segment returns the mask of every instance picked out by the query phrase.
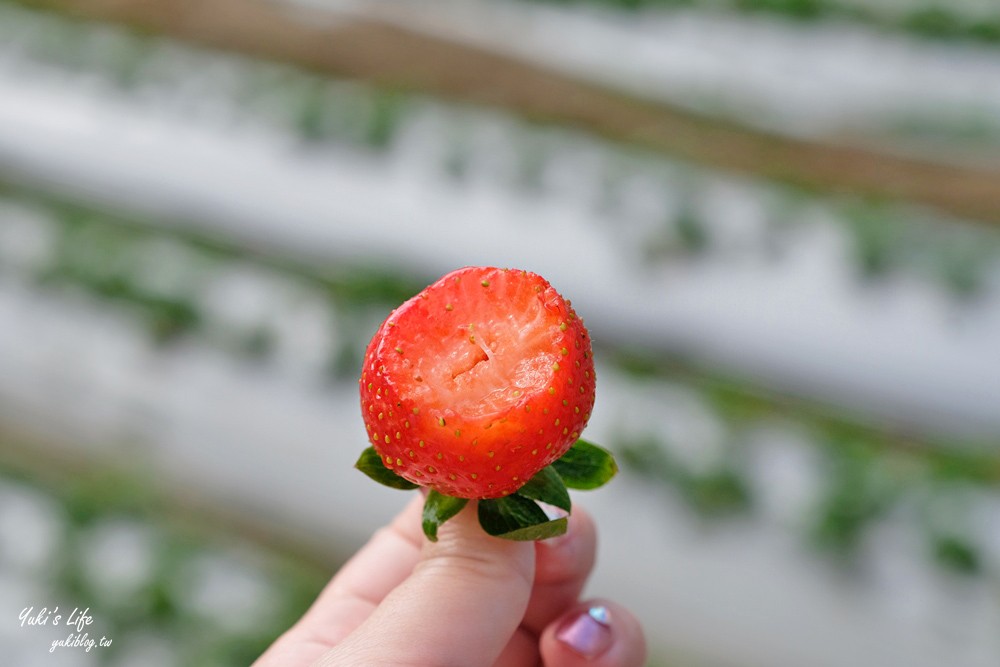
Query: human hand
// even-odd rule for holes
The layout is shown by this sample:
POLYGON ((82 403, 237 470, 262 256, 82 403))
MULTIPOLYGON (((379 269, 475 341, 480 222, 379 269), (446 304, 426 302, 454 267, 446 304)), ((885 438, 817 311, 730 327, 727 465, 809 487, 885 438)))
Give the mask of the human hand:
POLYGON ((414 499, 389 525, 376 532, 368 543, 336 574, 307 613, 266 651, 252 667, 435 667, 449 665, 473 667, 642 667, 647 652, 639 622, 624 608, 610 601, 579 602, 579 596, 595 562, 596 528, 588 515, 575 505, 566 535, 537 543, 505 541, 486 535, 478 525, 472 503, 440 529, 437 543, 426 541, 421 531, 422 496, 414 499))

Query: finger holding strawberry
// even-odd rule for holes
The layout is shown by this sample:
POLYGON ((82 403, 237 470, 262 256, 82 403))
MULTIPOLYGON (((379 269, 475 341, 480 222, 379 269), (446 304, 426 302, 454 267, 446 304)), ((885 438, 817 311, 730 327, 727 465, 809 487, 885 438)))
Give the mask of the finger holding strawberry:
POLYGON ((594 406, 596 378, 589 332, 571 306, 543 277, 527 271, 484 267, 466 267, 447 274, 393 311, 378 329, 367 349, 360 381, 361 407, 371 447, 363 453, 356 466, 375 480, 396 488, 428 488, 423 517, 424 534, 433 541, 441 524, 457 514, 469 500, 476 500, 480 524, 490 535, 517 540, 545 539, 565 532, 566 517, 551 519, 538 502, 570 512, 571 503, 567 488, 596 488, 609 480, 618 469, 607 451, 580 439, 594 406))
POLYGON ((345 667, 458 665, 476 667, 639 667, 646 661, 646 643, 639 622, 625 607, 608 600, 579 601, 578 597, 593 569, 596 546, 596 528, 585 511, 574 512, 566 534, 557 539, 533 543, 496 540, 480 530, 471 506, 442 528, 439 541, 426 541, 419 527, 422 500, 416 497, 388 526, 380 531, 338 572, 303 618, 272 645, 253 667, 345 667))

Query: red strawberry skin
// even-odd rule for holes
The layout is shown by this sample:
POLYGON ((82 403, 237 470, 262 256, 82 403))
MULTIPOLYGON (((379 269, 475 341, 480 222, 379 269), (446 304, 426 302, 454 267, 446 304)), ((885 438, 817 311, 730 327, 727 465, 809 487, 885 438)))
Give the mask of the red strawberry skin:
POLYGON ((369 439, 387 467, 404 478, 450 496, 466 498, 495 498, 513 493, 541 469, 563 455, 578 438, 590 417, 595 397, 595 376, 590 338, 584 324, 564 298, 541 276, 525 271, 487 267, 466 267, 448 274, 392 312, 369 343, 360 382, 361 407, 369 439))

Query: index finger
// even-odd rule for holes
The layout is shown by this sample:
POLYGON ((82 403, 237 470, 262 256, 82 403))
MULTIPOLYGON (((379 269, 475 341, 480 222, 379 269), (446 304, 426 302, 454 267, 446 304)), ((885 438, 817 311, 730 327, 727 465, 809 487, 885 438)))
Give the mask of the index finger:
POLYGON ((569 516, 568 532, 563 536, 537 543, 536 548, 537 557, 535 578, 531 598, 523 623, 524 627, 539 636, 549 622, 576 603, 595 564, 597 539, 594 521, 582 507, 574 503, 573 513, 569 516))

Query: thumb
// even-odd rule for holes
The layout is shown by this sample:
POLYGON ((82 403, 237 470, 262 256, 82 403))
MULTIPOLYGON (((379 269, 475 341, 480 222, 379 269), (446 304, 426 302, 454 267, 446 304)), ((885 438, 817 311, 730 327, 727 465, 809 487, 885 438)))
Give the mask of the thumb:
POLYGON ((535 552, 533 543, 506 541, 487 535, 477 523, 475 503, 469 503, 464 510, 440 528, 438 543, 426 542, 411 575, 388 594, 366 621, 316 663, 318 667, 356 665, 366 667, 378 666, 459 664, 470 667, 488 667, 494 664, 522 621, 529 599, 534 576, 535 552))

